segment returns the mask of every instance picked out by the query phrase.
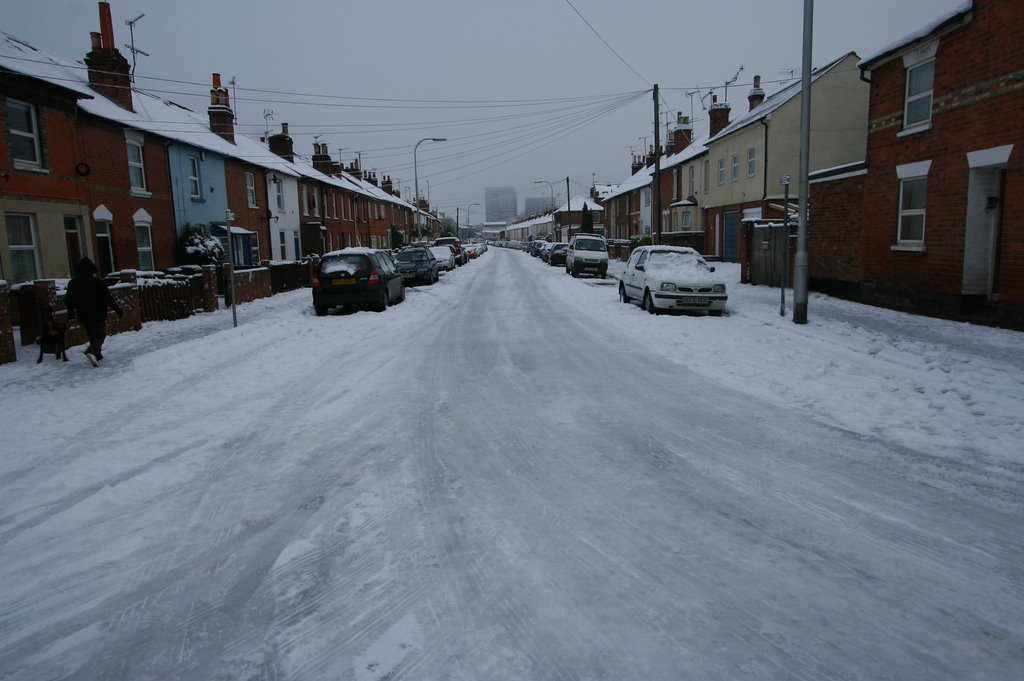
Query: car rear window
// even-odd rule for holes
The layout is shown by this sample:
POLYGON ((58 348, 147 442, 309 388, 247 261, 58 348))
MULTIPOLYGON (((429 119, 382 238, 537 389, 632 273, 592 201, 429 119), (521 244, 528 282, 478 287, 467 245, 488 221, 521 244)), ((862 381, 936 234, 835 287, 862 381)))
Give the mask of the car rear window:
POLYGON ((319 266, 319 271, 321 275, 333 275, 337 274, 352 275, 356 275, 365 274, 370 268, 369 262, 367 256, 359 254, 347 254, 349 255, 331 256, 322 260, 319 266))
POLYGON ((404 262, 416 262, 429 260, 426 251, 414 250, 416 251, 403 251, 398 254, 398 260, 404 262))

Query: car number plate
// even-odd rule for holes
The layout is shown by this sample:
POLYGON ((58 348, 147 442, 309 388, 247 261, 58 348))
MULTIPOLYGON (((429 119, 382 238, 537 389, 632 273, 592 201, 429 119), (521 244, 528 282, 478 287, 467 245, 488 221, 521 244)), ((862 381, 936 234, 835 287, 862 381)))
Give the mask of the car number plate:
POLYGON ((706 305, 710 303, 710 299, 706 297, 690 297, 677 300, 677 304, 682 305, 706 305))
POLYGON ((334 285, 352 285, 356 283, 356 280, 353 278, 344 278, 340 279, 333 279, 331 283, 334 285))

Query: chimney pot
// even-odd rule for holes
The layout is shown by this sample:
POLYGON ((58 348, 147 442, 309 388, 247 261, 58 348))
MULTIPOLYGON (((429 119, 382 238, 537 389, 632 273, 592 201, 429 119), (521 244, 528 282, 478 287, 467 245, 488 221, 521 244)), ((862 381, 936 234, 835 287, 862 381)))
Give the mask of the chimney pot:
POLYGON ((289 134, 288 123, 282 123, 282 135, 286 135, 287 136, 289 134))
POLYGON ((109 2, 101 1, 99 5, 102 41, 102 48, 109 49, 116 49, 113 36, 113 26, 109 2))
POLYGON ((102 48, 102 43, 101 34, 98 32, 90 32, 91 50, 98 50, 102 48))
POLYGON ((212 73, 212 81, 213 87, 218 89, 221 88, 221 75, 218 73, 212 73))

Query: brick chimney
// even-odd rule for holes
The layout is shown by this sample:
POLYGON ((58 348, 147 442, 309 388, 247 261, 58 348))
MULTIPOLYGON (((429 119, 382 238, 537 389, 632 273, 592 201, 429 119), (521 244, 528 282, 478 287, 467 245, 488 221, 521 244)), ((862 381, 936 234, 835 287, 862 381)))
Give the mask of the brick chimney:
POLYGON ((749 110, 752 110, 761 104, 765 98, 765 93, 760 84, 761 82, 761 75, 755 75, 754 80, 753 87, 748 94, 749 110))
POLYGON ((393 189, 393 185, 391 177, 384 175, 381 181, 381 188, 386 192, 393 195, 394 193, 393 189))
POLYGON ((653 166, 657 157, 661 155, 661 151, 660 149, 656 151, 654 145, 649 145, 648 152, 646 156, 643 160, 644 167, 649 167, 653 166))
POLYGON ((208 112, 210 128, 214 133, 233 144, 234 140, 234 116, 230 104, 230 99, 227 88, 223 87, 221 83, 221 77, 219 73, 212 73, 211 101, 208 112))
POLYGON ((640 170, 644 167, 643 157, 635 155, 632 158, 631 171, 631 175, 635 175, 640 170))
POLYGON ((328 151, 328 145, 325 143, 320 143, 314 142, 313 147, 313 155, 311 159, 313 165, 316 170, 326 175, 331 175, 332 167, 332 161, 328 151))
POLYGON ((375 186, 379 185, 378 184, 378 180, 376 172, 372 171, 368 171, 364 179, 375 186))
POLYGON ((272 135, 268 138, 268 145, 271 152, 292 162, 294 161, 293 141, 288 134, 288 123, 282 123, 282 129, 281 133, 272 135))
POLYGON ((359 179, 363 179, 363 173, 360 166, 358 158, 356 159, 345 169, 347 173, 359 179))
POLYGON ((91 49, 84 60, 88 70, 88 78, 92 88, 126 110, 133 111, 130 71, 130 66, 127 60, 117 49, 114 42, 113 27, 109 3, 99 1, 100 33, 90 33, 91 49))
POLYGON ((718 103, 717 96, 713 96, 713 102, 709 110, 710 124, 710 136, 713 137, 717 134, 729 124, 729 118, 731 107, 728 102, 718 103))
POLYGON ((692 141, 693 129, 688 116, 684 116, 680 111, 677 115, 677 123, 673 128, 671 132, 671 140, 675 150, 676 151, 682 150, 690 145, 692 141))

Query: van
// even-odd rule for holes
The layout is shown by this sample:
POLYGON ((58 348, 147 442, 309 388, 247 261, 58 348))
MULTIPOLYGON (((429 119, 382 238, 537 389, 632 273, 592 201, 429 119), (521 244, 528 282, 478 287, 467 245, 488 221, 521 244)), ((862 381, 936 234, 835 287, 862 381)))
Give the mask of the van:
POLYGON ((603 278, 607 277, 608 261, 607 242, 602 235, 580 233, 572 237, 567 250, 565 264, 566 272, 577 278, 581 274, 591 274, 603 278))

